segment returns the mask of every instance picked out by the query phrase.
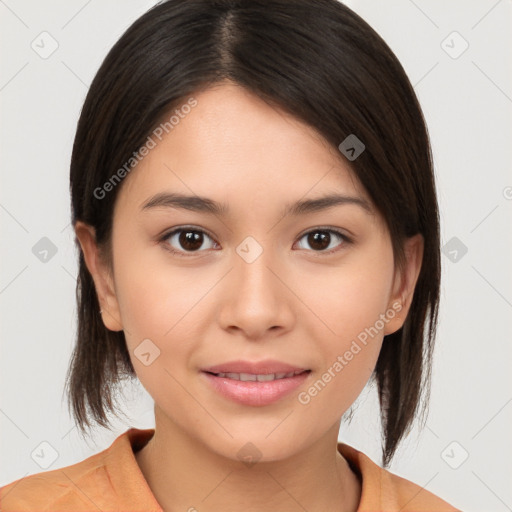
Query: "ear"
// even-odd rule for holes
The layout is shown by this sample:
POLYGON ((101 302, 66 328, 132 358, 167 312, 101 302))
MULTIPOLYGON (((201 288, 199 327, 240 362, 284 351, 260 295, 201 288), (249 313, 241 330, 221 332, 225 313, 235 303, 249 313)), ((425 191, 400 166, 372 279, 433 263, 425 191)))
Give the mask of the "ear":
POLYGON ((119 311, 119 306, 116 295, 114 285, 113 278, 106 264, 102 259, 96 240, 95 231, 93 227, 78 220, 74 227, 76 236, 81 246, 87 268, 92 276, 100 305, 103 322, 106 328, 112 331, 121 331, 123 328, 119 311))
POLYGON ((388 321, 384 330, 384 335, 392 334, 402 327, 409 311, 418 277, 420 272, 423 258, 424 244, 424 238, 420 233, 412 237, 407 238, 404 244, 404 253, 405 259, 404 268, 395 270, 393 286, 393 291, 388 304, 388 311, 395 311, 395 316, 388 321))

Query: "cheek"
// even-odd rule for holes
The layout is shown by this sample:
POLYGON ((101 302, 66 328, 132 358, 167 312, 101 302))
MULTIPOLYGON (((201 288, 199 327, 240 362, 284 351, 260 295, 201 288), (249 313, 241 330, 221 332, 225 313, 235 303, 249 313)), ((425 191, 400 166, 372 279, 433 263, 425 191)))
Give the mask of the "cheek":
POLYGON ((123 224, 115 225, 113 244, 114 248, 115 290, 125 331, 131 332, 144 337, 162 337, 183 317, 201 295, 202 289, 198 280, 193 278, 193 270, 189 268, 182 268, 171 263, 171 255, 167 253, 163 247, 150 240, 148 234, 143 232, 143 228, 137 229, 136 221, 127 221, 123 224))
POLYGON ((147 337, 161 338, 172 335, 176 330, 182 330, 184 325, 187 325, 187 314, 198 302, 204 292, 204 287, 186 273, 163 269, 159 271, 158 267, 145 267, 141 259, 138 266, 123 274, 121 268, 117 276, 119 284, 116 291, 123 323, 127 331, 147 337))
POLYGON ((382 345, 384 321, 394 317, 394 311, 387 311, 393 280, 393 257, 391 247, 381 244, 371 251, 359 253, 352 258, 347 258, 341 266, 331 269, 330 275, 320 275, 315 278, 315 287, 304 283, 303 296, 308 298, 308 305, 317 318, 311 321, 311 337, 315 339, 322 366, 317 373, 318 379, 306 393, 301 403, 310 405, 320 413, 326 413, 327 409, 332 412, 334 418, 339 412, 348 409, 364 387, 374 369, 382 345))
POLYGON ((127 242, 136 238, 120 233, 115 248, 115 271, 116 295, 129 351, 135 368, 142 380, 146 368, 133 356, 137 354, 137 348, 143 340, 149 339, 160 351, 158 363, 171 370, 187 364, 188 357, 195 349, 194 340, 202 339, 197 332, 201 324, 197 321, 198 315, 205 319, 208 290, 215 286, 216 276, 204 273, 195 268, 170 264, 170 257, 163 248, 127 242))
POLYGON ((311 315, 317 317, 316 325, 323 325, 324 332, 329 332, 332 336, 328 346, 338 346, 332 339, 341 341, 340 349, 347 339, 355 338, 364 329, 374 325, 381 314, 386 312, 391 294, 394 273, 392 248, 386 244, 380 243, 364 249, 351 253, 336 266, 317 269, 313 272, 305 270, 303 275, 308 277, 299 281, 303 284, 297 293, 306 299, 311 315))

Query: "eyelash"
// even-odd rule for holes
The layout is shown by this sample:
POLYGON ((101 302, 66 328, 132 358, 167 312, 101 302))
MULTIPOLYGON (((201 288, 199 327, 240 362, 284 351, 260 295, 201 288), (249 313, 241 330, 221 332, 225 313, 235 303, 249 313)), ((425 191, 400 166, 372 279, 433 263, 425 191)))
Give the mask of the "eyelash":
MULTIPOLYGON (((164 245, 164 248, 173 254, 179 257, 187 257, 194 256, 199 253, 204 251, 193 251, 189 253, 175 249, 167 243, 168 239, 177 233, 184 231, 189 231, 204 234, 214 241, 214 238, 208 233, 202 229, 191 226, 182 226, 167 233, 158 239, 158 242, 164 245)), ((333 233, 337 236, 342 239, 344 243, 340 246, 353 243, 353 240, 339 230, 328 227, 317 227, 302 234, 298 240, 300 240, 311 233, 320 232, 324 232, 333 233)), ((342 249, 338 245, 336 248, 325 251, 310 251, 319 255, 329 255, 342 249)))

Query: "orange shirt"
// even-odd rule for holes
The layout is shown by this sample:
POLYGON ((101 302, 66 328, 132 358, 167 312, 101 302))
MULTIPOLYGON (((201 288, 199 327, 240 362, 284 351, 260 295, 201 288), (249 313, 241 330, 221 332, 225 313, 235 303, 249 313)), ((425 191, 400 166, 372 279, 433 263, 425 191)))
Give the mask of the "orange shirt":
MULTIPOLYGON (((134 512, 163 512, 152 493, 135 459, 134 452, 143 447, 153 435, 155 429, 143 429, 131 428, 116 438, 109 448, 73 465, 24 477, 0 488, 0 512, 42 511, 53 512, 113 511, 134 512)), ((361 452, 343 443, 338 443, 338 450, 362 479, 362 493, 358 512, 461 512, 448 503, 417 485, 382 468, 361 452)))

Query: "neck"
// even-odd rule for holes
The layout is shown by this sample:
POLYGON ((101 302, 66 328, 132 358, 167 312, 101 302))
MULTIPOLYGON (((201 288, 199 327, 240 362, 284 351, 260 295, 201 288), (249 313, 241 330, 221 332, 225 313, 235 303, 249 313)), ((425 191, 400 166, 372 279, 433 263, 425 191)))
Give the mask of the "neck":
POLYGON ((299 453, 282 460, 247 463, 225 457, 215 452, 209 447, 189 435, 155 408, 155 433, 149 442, 135 454, 135 458, 155 497, 164 511, 179 510, 208 512, 222 510, 226 512, 245 510, 252 512, 275 510, 295 512, 301 508, 310 512, 330 511, 343 512, 356 512, 360 501, 361 485, 357 476, 351 469, 347 462, 337 450, 338 422, 323 438, 299 453))

